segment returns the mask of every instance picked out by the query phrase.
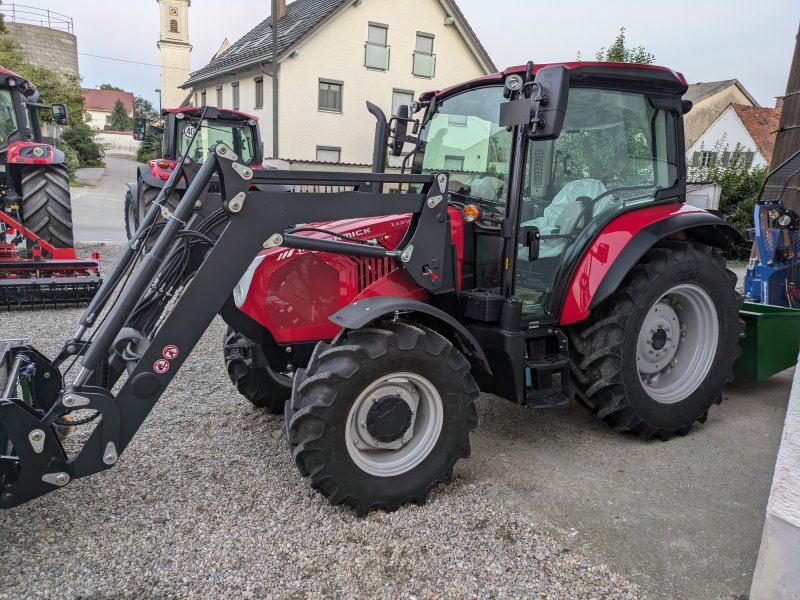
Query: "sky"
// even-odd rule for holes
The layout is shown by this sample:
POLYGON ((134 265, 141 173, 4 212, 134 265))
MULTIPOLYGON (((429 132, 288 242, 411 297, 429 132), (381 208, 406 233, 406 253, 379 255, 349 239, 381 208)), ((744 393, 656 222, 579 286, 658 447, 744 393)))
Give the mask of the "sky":
MULTIPOLYGON (((593 59, 598 49, 613 42, 621 26, 626 27, 628 46, 642 45, 655 56, 656 63, 682 72, 690 83, 737 78, 762 106, 774 106, 774 96, 784 95, 800 17, 800 0, 672 0, 664 1, 582 0, 537 2, 532 0, 456 0, 499 69, 531 60, 540 63, 574 60, 579 51, 585 61, 593 59)), ((109 82, 157 103, 155 89, 159 88, 158 13, 156 0, 28 0, 24 3, 72 16, 78 41, 80 68, 85 88, 109 82)), ((205 66, 226 36, 233 43, 269 14, 270 0, 192 0, 190 15, 191 70, 205 66)), ((402 11, 408 0, 396 0, 397 9, 402 11)))

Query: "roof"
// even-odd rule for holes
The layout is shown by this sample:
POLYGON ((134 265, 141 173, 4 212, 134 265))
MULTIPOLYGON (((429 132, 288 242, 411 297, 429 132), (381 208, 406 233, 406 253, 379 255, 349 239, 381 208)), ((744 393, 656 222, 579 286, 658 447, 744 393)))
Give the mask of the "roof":
POLYGON ((134 95, 130 92, 111 90, 102 90, 91 88, 81 88, 85 104, 85 110, 92 111, 97 111, 112 112, 115 104, 117 100, 121 100, 128 114, 134 113, 134 95))
POLYGON ((694 84, 690 84, 688 89, 682 98, 691 101, 694 105, 705 99, 716 94, 733 85, 737 86, 745 96, 749 99, 753 106, 760 107, 760 104, 755 100, 738 80, 739 79, 732 79, 710 82, 699 82, 694 84))
MULTIPOLYGON (((205 67, 191 73, 189 79, 181 87, 187 88, 206 80, 238 70, 272 62, 272 17, 270 16, 229 47, 218 52, 205 67)), ((345 9, 353 4, 353 0, 296 0, 286 5, 286 13, 278 22, 278 61, 282 60, 315 32, 345 9)), ((483 62, 488 65, 490 71, 495 69, 493 62, 454 0, 438 0, 449 9, 453 17, 474 47, 483 62)))
POLYGON ((752 138, 758 149, 768 162, 772 163, 772 156, 778 129, 780 128, 781 108, 768 108, 754 107, 737 104, 730 104, 738 116, 752 138))

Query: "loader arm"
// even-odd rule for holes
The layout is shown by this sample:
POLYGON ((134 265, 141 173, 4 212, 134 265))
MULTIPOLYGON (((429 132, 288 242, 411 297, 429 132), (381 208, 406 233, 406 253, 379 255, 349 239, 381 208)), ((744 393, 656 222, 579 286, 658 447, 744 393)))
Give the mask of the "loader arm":
MULTIPOLYGON (((417 283, 435 296, 455 293, 455 271, 447 212, 447 175, 397 175, 350 173, 322 173, 255 170, 239 163, 230 147, 217 144, 199 169, 193 164, 184 165, 187 190, 173 214, 163 213, 167 221, 149 252, 127 278, 123 264, 117 266, 82 319, 75 336, 65 346, 65 352, 83 356, 81 369, 70 383, 52 385, 62 377, 55 365, 29 346, 19 343, 9 345, 0 359, 0 367, 7 375, 0 402, 0 443, 0 488, 0 506, 8 508, 55 490, 73 480, 110 468, 118 459, 216 315, 255 256, 264 247, 280 245, 347 254, 391 257, 417 283), (394 250, 342 241, 300 239, 284 233, 296 224, 337 219, 390 215, 412 213, 412 222, 402 243, 394 250), (170 287, 165 272, 172 255, 187 237, 196 236, 201 217, 192 214, 196 203, 220 202, 225 218, 218 237, 207 239, 208 246, 188 272, 170 287), (103 419, 74 457, 67 457, 56 431, 64 416, 77 409, 95 410, 103 419), (406 186, 407 193, 379 193, 368 191, 329 193, 295 193, 259 190, 261 184, 352 186, 357 189, 406 186), (16 393, 25 376, 34 395, 30 404, 16 393), (99 319, 99 310, 118 287, 119 295, 103 319, 99 319), (207 192, 213 176, 219 176, 221 195, 207 192), (117 394, 111 393, 115 383, 127 371, 127 377, 117 394), (168 289, 149 305, 145 300, 166 285, 168 289), (109 375, 99 376, 109 364, 123 365, 109 375), (136 323, 149 323, 147 329, 135 330, 136 323), (93 336, 85 336, 94 327, 93 336)), ((166 195, 162 191, 126 248, 121 264, 133 255, 151 229, 166 195)))

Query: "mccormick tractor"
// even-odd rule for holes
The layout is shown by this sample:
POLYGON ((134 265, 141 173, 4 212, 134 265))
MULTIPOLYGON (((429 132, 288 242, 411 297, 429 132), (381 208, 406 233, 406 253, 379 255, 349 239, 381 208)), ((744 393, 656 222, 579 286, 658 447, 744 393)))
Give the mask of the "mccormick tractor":
POLYGON ((67 125, 67 110, 64 104, 43 105, 39 103, 39 93, 34 85, 15 73, 0 67, 0 305, 8 308, 44 305, 85 304, 100 286, 98 259, 78 259, 74 251, 69 180, 63 152, 44 142, 38 113, 39 109, 51 109, 57 125, 67 125))
POLYGON ((51 361, 26 343, 8 342, 0 355, 6 382, 0 398, 0 433, 7 439, 0 463, 0 506, 11 507, 113 466, 217 313, 227 322, 226 361, 239 390, 255 403, 284 413, 288 447, 301 474, 333 503, 346 503, 362 514, 376 508, 393 510, 406 502, 424 503, 431 486, 450 480, 455 461, 470 454, 469 434, 477 425, 476 398, 484 390, 526 407, 555 406, 572 398, 610 427, 646 438, 683 435, 718 402, 738 352, 740 294, 719 250, 743 240, 719 215, 685 205, 684 114, 690 109, 684 76, 663 67, 581 62, 517 67, 426 95, 388 124, 377 108, 374 171, 385 165, 387 138, 395 155, 406 149, 410 173, 293 172, 250 168, 235 147, 213 144, 199 169, 190 145, 147 211, 121 257, 58 357, 51 361), (56 427, 83 424, 102 418, 76 453, 65 455, 56 427), (187 187, 174 209, 166 201, 182 179, 187 187), (149 237, 158 218, 165 219, 156 238, 149 237), (61 367, 80 357, 78 372, 61 367))
MULTIPOLYGON (((186 107, 175 109, 165 109, 161 110, 162 126, 151 128, 162 134, 162 150, 160 158, 152 160, 138 168, 137 182, 128 184, 125 202, 125 221, 128 240, 132 236, 149 206, 161 190, 182 155, 188 152, 188 156, 198 164, 202 163, 209 148, 216 143, 224 143, 230 147, 240 156, 243 163, 255 167, 263 163, 263 149, 260 137, 257 117, 229 109, 186 107), (190 149, 189 143, 201 122, 200 134, 190 149)), ((147 123, 145 119, 137 119, 134 128, 134 139, 143 139, 147 123)), ((168 206, 174 210, 185 188, 182 181, 168 201, 168 206)))

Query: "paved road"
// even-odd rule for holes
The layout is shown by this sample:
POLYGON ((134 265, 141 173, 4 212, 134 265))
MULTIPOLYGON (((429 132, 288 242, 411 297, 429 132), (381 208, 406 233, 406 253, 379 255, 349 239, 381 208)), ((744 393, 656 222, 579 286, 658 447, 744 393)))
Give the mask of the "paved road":
POLYGON ((86 185, 71 188, 75 240, 80 241, 126 241, 124 225, 124 211, 125 184, 130 181, 135 181, 137 163, 132 159, 115 156, 108 156, 104 159, 106 164, 105 169, 80 169, 78 179, 86 185))

